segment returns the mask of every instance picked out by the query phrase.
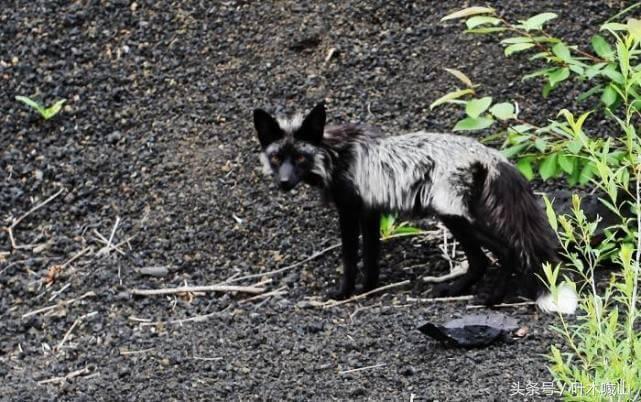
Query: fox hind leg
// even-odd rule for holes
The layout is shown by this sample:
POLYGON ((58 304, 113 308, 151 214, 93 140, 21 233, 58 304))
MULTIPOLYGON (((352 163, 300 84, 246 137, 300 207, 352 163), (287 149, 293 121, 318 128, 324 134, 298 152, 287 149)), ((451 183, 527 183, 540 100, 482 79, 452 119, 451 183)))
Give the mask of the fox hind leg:
POLYGON ((462 247, 468 261, 469 268, 465 274, 451 282, 435 285, 433 292, 436 297, 457 296, 466 292, 483 277, 489 264, 489 260, 481 248, 481 245, 475 235, 475 231, 471 223, 465 217, 451 216, 442 216, 441 220, 459 243, 462 247))

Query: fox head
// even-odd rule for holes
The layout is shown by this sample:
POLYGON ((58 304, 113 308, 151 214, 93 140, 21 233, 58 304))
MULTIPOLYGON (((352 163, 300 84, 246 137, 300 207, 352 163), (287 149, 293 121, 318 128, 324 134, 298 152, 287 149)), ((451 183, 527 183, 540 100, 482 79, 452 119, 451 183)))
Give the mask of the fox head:
POLYGON ((261 159, 263 163, 272 173, 279 187, 284 191, 289 191, 302 181, 313 185, 317 180, 314 173, 317 156, 322 139, 326 121, 325 103, 321 102, 305 117, 297 116, 288 120, 282 119, 276 119, 262 109, 255 109, 253 115, 254 124, 262 150, 261 159))

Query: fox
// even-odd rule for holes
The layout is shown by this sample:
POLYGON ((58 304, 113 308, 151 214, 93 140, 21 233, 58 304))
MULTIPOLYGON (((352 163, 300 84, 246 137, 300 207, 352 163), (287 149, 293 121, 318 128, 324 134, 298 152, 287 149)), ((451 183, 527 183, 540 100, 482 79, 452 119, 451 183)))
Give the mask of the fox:
POLYGON ((501 270, 488 295, 477 297, 481 303, 491 306, 502 302, 510 288, 522 285, 526 296, 534 300, 543 311, 573 314, 577 305, 577 296, 573 288, 563 284, 553 296, 542 281, 544 263, 557 264, 559 243, 528 182, 500 151, 482 144, 475 139, 461 135, 420 131, 396 135, 385 135, 379 128, 365 124, 327 125, 325 103, 320 101, 307 115, 273 116, 261 108, 253 110, 253 122, 261 148, 260 157, 265 172, 271 174, 280 190, 288 192, 301 183, 320 189, 321 198, 337 209, 342 251, 343 272, 339 287, 328 294, 331 299, 345 299, 355 294, 360 240, 362 236, 363 282, 362 291, 374 290, 379 283, 380 220, 383 213, 397 213, 416 218, 434 217, 440 220, 462 247, 468 263, 468 272, 451 282, 437 285, 432 291, 437 297, 462 295, 483 278, 491 262, 484 249, 496 256, 501 270))

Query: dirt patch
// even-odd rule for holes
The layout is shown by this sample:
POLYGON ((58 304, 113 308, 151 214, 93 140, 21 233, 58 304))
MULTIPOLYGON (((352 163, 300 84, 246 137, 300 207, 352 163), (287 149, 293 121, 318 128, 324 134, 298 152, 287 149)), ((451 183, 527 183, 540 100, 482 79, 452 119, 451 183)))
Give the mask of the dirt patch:
MULTIPOLYGON (((290 265, 338 241, 335 213, 323 208, 312 190, 301 188, 292 194, 280 194, 261 173, 250 115, 255 106, 278 111, 307 109, 325 96, 331 122, 368 121, 394 134, 417 129, 448 130, 461 115, 449 107, 429 112, 428 104, 456 84, 440 67, 460 68, 498 99, 517 99, 525 117, 541 122, 574 100, 579 90, 566 85, 544 101, 537 84, 519 81, 527 62, 521 58, 504 59, 495 38, 464 36, 460 25, 439 22, 440 17, 466 4, 456 1, 415 3, 379 1, 311 2, 87 1, 11 2, 0 9, 0 218, 4 226, 63 187, 61 195, 26 218, 13 230, 18 244, 38 246, 12 251, 7 233, 0 231, 0 395, 7 400, 165 399, 409 399, 413 393, 417 400, 508 400, 513 383, 550 381, 543 355, 556 340, 548 325, 554 321, 525 306, 508 312, 531 329, 526 339, 477 350, 450 349, 428 340, 415 329, 425 321, 446 320, 466 313, 465 303, 421 303, 407 299, 429 297, 431 289, 416 278, 446 272, 447 264, 437 250, 437 241, 399 239, 383 244, 382 284, 411 280, 411 286, 327 310, 311 306, 335 284, 340 263, 339 248, 274 278, 267 288, 284 290, 281 296, 242 304, 243 296, 207 294, 190 297, 132 297, 128 289, 217 284, 232 276, 264 272, 290 265), (61 115, 45 123, 12 99, 17 95, 33 96, 49 103, 61 97, 69 100, 61 115), (23 317, 35 310, 86 295, 82 299, 48 311, 23 317), (166 266, 165 276, 142 275, 140 268, 166 266), (105 245, 97 233, 109 239, 120 249, 97 254, 105 245), (424 262, 426 269, 401 269, 424 262), (180 321, 201 315, 203 320, 180 321)), ((585 45, 597 25, 618 10, 619 2, 585 1, 578 8, 561 1, 498 1, 489 3, 510 15, 523 17, 544 11, 559 12, 562 23, 554 24, 554 31, 585 45)))

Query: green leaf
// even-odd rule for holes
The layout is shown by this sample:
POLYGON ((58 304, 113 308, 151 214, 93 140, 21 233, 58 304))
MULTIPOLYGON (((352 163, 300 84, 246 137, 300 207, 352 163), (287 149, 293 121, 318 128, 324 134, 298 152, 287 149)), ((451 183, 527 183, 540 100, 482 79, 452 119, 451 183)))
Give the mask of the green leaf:
POLYGON ((531 73, 524 75, 522 79, 523 81, 540 76, 545 75, 557 69, 555 68, 544 68, 535 71, 531 73))
POLYGON ((493 33, 506 31, 507 29, 503 27, 480 27, 482 28, 469 29, 465 31, 466 33, 483 34, 493 33))
POLYGON ((515 110, 514 105, 508 102, 499 103, 492 106, 488 111, 499 120, 505 120, 510 119, 515 117, 515 110))
POLYGON ((42 115, 44 112, 44 107, 39 103, 26 96, 15 96, 16 100, 21 102, 32 108, 38 112, 42 115))
POLYGON ((579 153, 580 152, 582 148, 582 144, 579 138, 576 138, 566 143, 566 147, 571 153, 575 155, 579 153))
POLYGON ((494 120, 490 118, 480 117, 476 118, 468 117, 457 123, 453 129, 455 131, 462 131, 481 130, 491 126, 493 124, 494 120))
POLYGON ((633 18, 629 18, 627 22, 627 29, 629 33, 634 40, 638 42, 641 41, 641 20, 633 18))
POLYGON ((558 163, 560 167, 566 174, 571 175, 574 169, 574 159, 576 158, 563 154, 559 154, 558 157, 558 163))
POLYGON ((531 181, 534 176, 534 174, 531 161, 532 161, 532 157, 527 157, 519 160, 516 165, 517 168, 529 182, 530 179, 531 181))
POLYGON ((530 62, 531 61, 537 60, 542 58, 546 58, 546 59, 550 57, 550 54, 546 51, 544 52, 540 52, 536 53, 530 57, 529 58, 530 62))
POLYGON ((525 143, 521 143, 521 144, 514 145, 510 147, 506 148, 501 151, 506 158, 510 159, 514 156, 518 154, 522 151, 527 148, 529 144, 525 143))
POLYGON ((430 105, 430 109, 434 109, 433 108, 442 104, 461 97, 468 94, 473 94, 474 92, 472 89, 468 88, 451 92, 443 96, 435 101, 430 105))
POLYGON ((463 83, 469 88, 475 87, 474 86, 474 85, 469 77, 462 72, 456 69, 447 68, 443 68, 444 70, 455 77, 463 83))
POLYGON ((579 185, 583 185, 589 182, 590 180, 594 175, 594 171, 592 163, 587 163, 583 168, 581 171, 579 178, 579 185))
POLYGON ((587 91, 584 92, 580 94, 577 98, 578 101, 581 102, 594 95, 597 93, 602 92, 603 88, 600 84, 591 88, 587 91))
POLYGON ((462 18, 475 15, 482 14, 494 14, 495 10, 491 8, 487 7, 483 7, 473 6, 475 7, 470 7, 457 11, 446 16, 441 19, 441 21, 445 21, 453 19, 462 18))
POLYGON ((539 151, 539 152, 544 153, 547 147, 547 143, 545 139, 541 137, 537 137, 534 143, 535 148, 539 151))
POLYGON ((603 25, 602 25, 600 29, 601 30, 619 31, 623 31, 628 29, 626 25, 625 24, 617 23, 607 23, 603 25))
POLYGON ((612 84, 610 84, 604 89, 602 94, 601 97, 601 101, 606 105, 604 106, 609 107, 612 105, 616 102, 618 96, 617 91, 613 88, 612 84))
POLYGON ((600 72, 606 65, 606 63, 597 63, 587 68, 585 71, 586 78, 591 79, 595 76, 600 73, 600 72))
POLYGON ((606 67, 601 70, 601 75, 602 75, 608 78, 618 84, 624 85, 624 78, 622 74, 617 69, 616 65, 612 64, 608 64, 606 67))
MULTIPOLYGON (((546 213, 548 220, 554 231, 557 231, 558 227, 557 217, 554 209, 552 204, 548 198, 548 197, 544 195, 543 199, 546 207, 546 213)), ((558 349, 557 352, 558 354, 558 349)))
POLYGON ((569 48, 562 42, 558 43, 552 47, 552 51, 558 58, 567 63, 569 63, 573 61, 569 48))
POLYGON ((525 133, 534 129, 534 126, 533 126, 529 124, 520 124, 518 125, 512 126, 508 128, 508 132, 513 132, 521 134, 525 133))
POLYGON ((495 26, 501 23, 500 19, 495 17, 478 15, 470 18, 466 21, 466 25, 468 29, 472 29, 481 25, 490 24, 495 26))
POLYGON ((500 41, 500 43, 505 44, 514 44, 527 43, 531 43, 533 42, 532 38, 525 36, 520 36, 518 37, 511 37, 500 41))
POLYGON ((602 58, 607 60, 611 60, 614 55, 614 51, 605 38, 597 34, 592 37, 591 42, 592 47, 597 55, 602 58))
POLYGON ((57 115, 66 101, 66 100, 63 99, 56 102, 51 106, 47 108, 43 111, 42 115, 45 120, 47 120, 57 115))
POLYGON ((394 230, 393 233, 396 234, 417 234, 421 233, 421 229, 415 227, 409 226, 400 226, 394 230))
POLYGON ((473 118, 477 118, 482 113, 486 111, 492 102, 492 97, 484 97, 479 99, 474 99, 467 101, 465 110, 468 115, 473 118))
POLYGON ((539 173, 541 177, 544 181, 556 175, 558 171, 558 154, 554 153, 545 158, 539 167, 539 173))
POLYGON ((545 98, 547 98, 552 89, 552 87, 549 82, 545 82, 542 89, 542 96, 545 98))
POLYGON ((551 88, 553 88, 559 83, 567 79, 570 75, 569 70, 567 67, 561 67, 563 68, 558 68, 548 74, 548 78, 549 82, 551 88))
POLYGON ((520 160, 516 163, 516 167, 526 179, 531 180, 534 178, 534 170, 532 170, 532 157, 527 157, 529 158, 525 158, 519 159, 520 160))
POLYGON ((540 29, 543 25, 545 23, 553 19, 557 18, 557 14, 553 13, 545 12, 547 13, 542 13, 534 16, 528 19, 522 23, 523 28, 527 30, 531 30, 540 29))
POLYGON ((518 43, 506 47, 504 51, 505 55, 505 56, 509 56, 514 53, 523 51, 531 48, 534 47, 534 43, 518 43))

